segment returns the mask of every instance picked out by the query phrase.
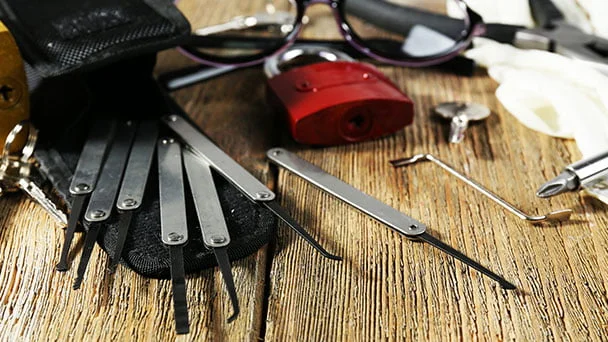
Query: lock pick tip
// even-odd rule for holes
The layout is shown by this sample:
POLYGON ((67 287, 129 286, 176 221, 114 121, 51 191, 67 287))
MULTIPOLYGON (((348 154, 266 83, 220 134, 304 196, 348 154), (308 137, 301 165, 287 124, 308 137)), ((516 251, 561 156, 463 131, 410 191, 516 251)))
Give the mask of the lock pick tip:
POLYGON ((323 256, 331 260, 341 261, 342 257, 332 254, 329 252, 322 246, 301 226, 279 205, 274 201, 268 202, 261 202, 264 206, 285 223, 299 235, 323 256))
POLYGON ((516 289, 515 285, 509 282, 505 279, 480 264, 452 247, 446 244, 440 240, 425 232, 415 237, 420 240, 428 243, 434 247, 439 249, 464 263, 470 267, 478 271, 484 275, 499 283, 499 284, 503 289, 510 290, 516 289))

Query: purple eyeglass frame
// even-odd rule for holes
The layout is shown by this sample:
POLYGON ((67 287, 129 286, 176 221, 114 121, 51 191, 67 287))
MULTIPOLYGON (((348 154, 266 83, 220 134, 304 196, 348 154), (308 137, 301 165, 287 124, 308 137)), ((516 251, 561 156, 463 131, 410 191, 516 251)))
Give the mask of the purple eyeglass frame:
POLYGON ((223 57, 206 54, 198 51, 203 45, 196 45, 196 36, 190 37, 189 43, 178 48, 183 54, 199 63, 216 67, 230 66, 239 67, 247 67, 262 63, 269 57, 283 52, 295 43, 303 27, 302 21, 308 7, 315 4, 325 4, 330 6, 341 34, 348 43, 361 53, 380 62, 398 66, 411 67, 422 67, 436 65, 447 61, 457 56, 471 44, 472 38, 485 34, 485 26, 481 16, 468 7, 465 0, 454 0, 467 15, 464 21, 467 33, 450 49, 440 54, 423 57, 413 57, 406 59, 396 59, 385 56, 380 52, 365 45, 365 39, 360 38, 349 25, 346 19, 344 7, 345 0, 294 0, 297 7, 297 16, 294 29, 289 33, 277 47, 251 56, 223 57))

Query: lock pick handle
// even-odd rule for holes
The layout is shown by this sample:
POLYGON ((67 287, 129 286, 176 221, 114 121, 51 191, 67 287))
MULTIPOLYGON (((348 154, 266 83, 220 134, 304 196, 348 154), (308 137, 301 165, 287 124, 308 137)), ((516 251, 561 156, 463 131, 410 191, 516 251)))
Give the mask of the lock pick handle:
POLYGON ((182 155, 179 143, 172 139, 164 138, 159 140, 157 147, 159 186, 160 214, 161 224, 161 238, 164 245, 168 247, 171 262, 170 269, 173 297, 175 326, 177 334, 188 334, 190 329, 187 299, 187 294, 183 248, 189 239, 188 232, 184 183, 182 168, 182 155))
POLYGON ((209 164, 211 168, 221 175, 247 197, 251 200, 267 208, 303 238, 314 248, 326 257, 335 260, 341 260, 341 257, 331 254, 325 249, 275 201, 277 196, 256 178, 231 158, 208 138, 184 118, 178 115, 170 115, 163 118, 163 122, 171 129, 198 158, 201 158, 209 164))
POLYGON ((188 180, 202 235, 204 244, 214 252, 219 267, 225 282, 228 293, 232 303, 233 313, 228 319, 228 323, 234 321, 240 312, 239 304, 230 263, 227 252, 227 248, 231 241, 225 219, 216 189, 210 167, 205 161, 197 157, 190 151, 184 149, 182 152, 185 169, 188 180))
POLYGON ((504 279, 465 255, 434 237, 426 232, 426 225, 410 217, 366 194, 326 172, 320 168, 302 159, 296 155, 282 148, 273 148, 267 152, 267 157, 274 163, 286 169, 328 193, 338 198, 388 226, 398 232, 412 239, 424 241, 461 261, 499 283, 505 289, 515 289, 515 286, 504 279))

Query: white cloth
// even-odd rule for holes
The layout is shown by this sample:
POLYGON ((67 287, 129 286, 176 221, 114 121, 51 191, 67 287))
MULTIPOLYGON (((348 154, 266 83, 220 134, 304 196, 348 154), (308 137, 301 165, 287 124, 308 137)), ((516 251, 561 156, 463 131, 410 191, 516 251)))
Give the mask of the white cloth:
POLYGON ((552 136, 564 138, 574 138, 583 155, 587 157, 608 150, 608 77, 597 71, 563 56, 543 51, 523 50, 478 37, 475 41, 475 48, 466 53, 467 57, 472 58, 481 65, 487 67, 489 75, 500 84, 496 92, 498 98, 508 111, 527 127, 552 136))
MULTIPOLYGON (((584 157, 589 157, 608 150, 608 76, 579 62, 550 52, 533 50, 520 50, 510 45, 502 44, 483 38, 477 38, 474 42, 475 48, 466 52, 467 56, 488 69, 488 74, 500 84, 496 92, 497 97, 507 110, 523 124, 530 128, 555 137, 575 139, 576 143, 584 157)), ((488 13, 493 20, 485 20, 489 22, 498 22, 525 25, 529 19, 529 11, 528 0, 510 0, 490 1, 495 6, 487 6, 488 1, 482 0, 466 1, 485 18, 488 13), (510 16, 504 12, 505 7, 498 4, 508 4, 513 6, 508 12, 518 15, 505 19, 510 16)), ((590 21, 581 20, 587 18, 574 13, 571 6, 577 6, 576 0, 554 0, 555 4, 562 10, 568 19, 575 18, 573 22, 584 30, 599 33, 598 29, 602 24, 591 25, 590 21)), ((579 4, 585 2, 597 7, 605 7, 604 18, 608 13, 608 5, 593 3, 597 0, 578 0, 579 4)), ((598 0, 607 4, 607 0, 598 0)))

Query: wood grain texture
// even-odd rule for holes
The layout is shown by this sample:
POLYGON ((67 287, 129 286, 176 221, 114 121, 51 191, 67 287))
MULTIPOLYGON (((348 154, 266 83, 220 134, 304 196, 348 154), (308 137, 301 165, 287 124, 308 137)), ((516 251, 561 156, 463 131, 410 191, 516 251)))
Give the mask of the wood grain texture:
MULTIPOLYGON (((64 274, 54 272, 64 233, 36 204, 22 196, 0 197, 0 341, 59 340, 169 340, 286 341, 453 340, 580 341, 608 339, 607 263, 608 259, 608 208, 579 194, 567 194, 548 200, 537 199, 533 193, 542 182, 558 174, 562 167, 580 157, 573 142, 549 138, 522 126, 504 110, 493 95, 497 85, 482 72, 471 78, 459 78, 433 71, 383 67, 383 71, 416 101, 416 122, 397 134, 362 144, 319 149, 296 145, 287 136, 276 115, 267 104, 263 73, 258 69, 241 71, 174 93, 176 99, 211 138, 252 173, 277 190, 282 205, 328 249, 344 257, 344 262, 328 261, 281 224, 274 244, 232 265, 242 309, 240 318, 230 326, 224 322, 231 310, 218 270, 208 270, 187 278, 192 333, 184 337, 175 337, 169 281, 148 280, 120 267, 113 278, 105 274, 107 256, 96 247, 82 290, 72 291, 75 268, 64 274), (412 242, 285 171, 269 168, 264 156, 266 149, 277 145, 284 146, 350 184, 427 224, 431 233, 515 283, 519 289, 513 292, 501 290, 495 283, 427 244, 412 242), (394 170, 387 161, 419 153, 432 153, 526 211, 541 214, 558 208, 574 208, 573 220, 560 224, 533 226, 521 221, 431 163, 394 170), (432 107, 440 101, 467 100, 488 104, 494 114, 484 123, 472 125, 461 145, 447 144, 448 124, 429 115, 432 107)), ((334 20, 325 6, 314 6, 310 12, 313 20, 304 34, 308 37, 338 38, 334 20)), ((210 1, 183 0, 179 5, 193 23, 207 23, 215 12, 210 1)), ((171 50, 160 54, 157 73, 193 64, 171 50)))
POLYGON ((606 207, 573 193, 546 201, 535 198, 534 190, 564 165, 579 158, 572 143, 545 137, 520 125, 495 101, 495 83, 483 75, 462 79, 428 71, 385 68, 386 73, 401 84, 416 102, 417 117, 414 125, 395 136, 357 145, 313 150, 290 145, 304 158, 363 191, 428 224, 431 233, 510 280, 519 287, 513 293, 500 289, 497 284, 443 253, 427 245, 410 241, 287 172, 281 171, 278 183, 283 203, 297 214, 296 218, 346 260, 342 264, 323 260, 289 232, 279 229, 279 253, 274 257, 271 272, 267 340, 521 340, 604 340, 607 334, 605 266, 606 262, 606 207), (527 211, 541 214, 557 208, 575 208, 573 220, 565 223, 533 226, 521 221, 431 163, 419 164, 396 170, 387 163, 391 159, 410 156, 419 153, 433 153, 527 211), (447 125, 428 116, 433 104, 458 99, 485 103, 495 114, 484 124, 472 126, 463 144, 451 145, 446 142, 447 125))

